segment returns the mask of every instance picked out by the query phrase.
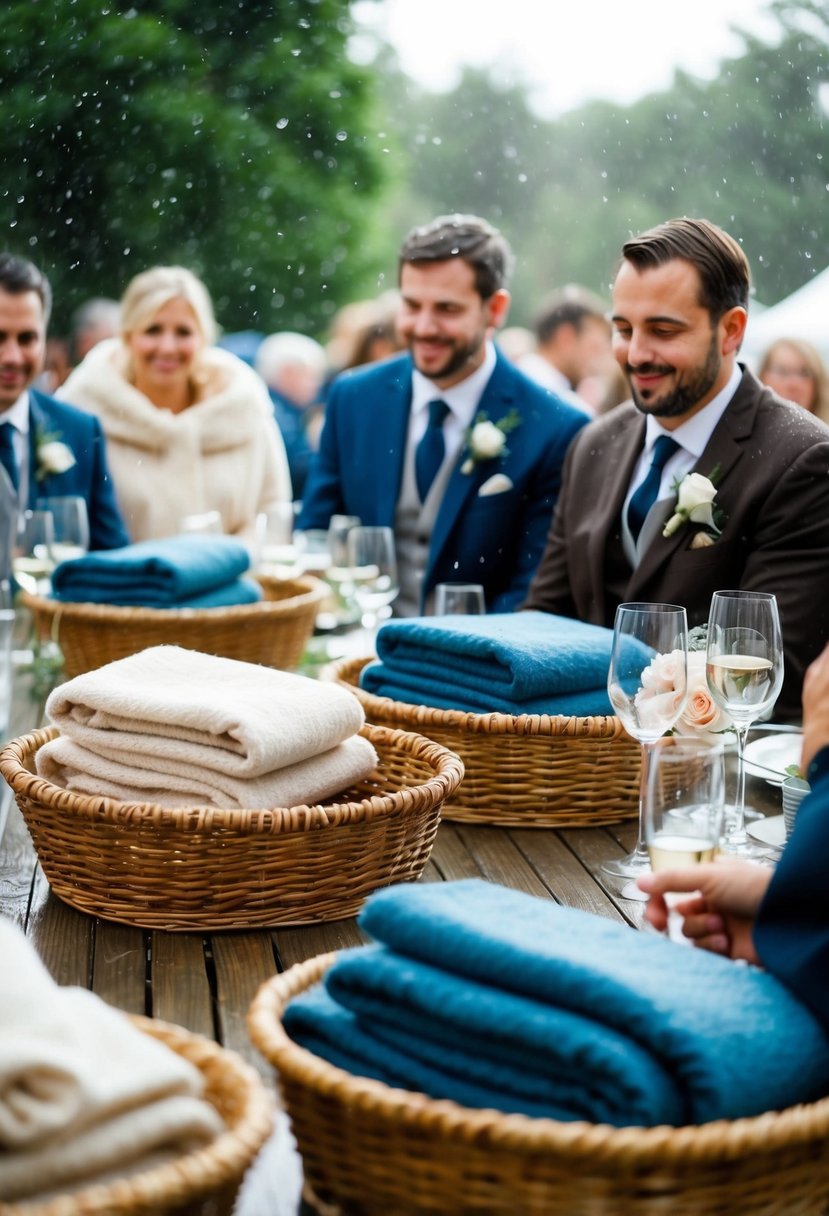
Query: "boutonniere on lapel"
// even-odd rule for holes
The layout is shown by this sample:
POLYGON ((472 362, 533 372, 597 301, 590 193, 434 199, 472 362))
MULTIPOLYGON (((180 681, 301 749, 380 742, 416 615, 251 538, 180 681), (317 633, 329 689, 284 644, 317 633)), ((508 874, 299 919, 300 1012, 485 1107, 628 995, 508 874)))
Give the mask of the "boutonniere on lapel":
POLYGON ((50 475, 58 475, 68 471, 77 463, 72 451, 66 444, 61 441, 57 433, 49 432, 36 427, 35 436, 36 468, 35 473, 36 482, 40 482, 50 475))
POLYGON ((665 525, 662 536, 669 538, 681 527, 690 522, 702 525, 691 541, 690 548, 697 549, 713 545, 721 534, 726 517, 719 505, 715 503, 717 485, 720 475, 720 467, 718 464, 707 477, 695 472, 688 473, 673 485, 678 498, 674 512, 665 525))
POLYGON ((506 442, 507 435, 521 424, 522 419, 518 410, 514 408, 494 424, 490 421, 485 411, 479 411, 467 431, 465 439, 466 456, 460 467, 461 473, 469 475, 479 463, 507 455, 509 451, 506 442))

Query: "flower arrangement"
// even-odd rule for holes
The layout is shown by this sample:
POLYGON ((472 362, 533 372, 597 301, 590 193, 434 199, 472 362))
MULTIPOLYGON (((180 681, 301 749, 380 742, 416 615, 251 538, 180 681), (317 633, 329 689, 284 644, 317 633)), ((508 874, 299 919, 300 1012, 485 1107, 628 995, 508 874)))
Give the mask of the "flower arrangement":
POLYGON ((467 432, 466 439, 466 457, 461 465, 460 472, 469 475, 478 464, 508 454, 506 439, 507 435, 521 424, 522 419, 517 409, 513 409, 496 423, 491 422, 484 411, 479 411, 467 432))
POLYGON ((695 535, 691 547, 697 548, 713 544, 721 533, 725 517, 721 509, 715 502, 717 482, 719 478, 719 465, 707 477, 695 472, 688 473, 680 480, 676 482, 674 487, 677 494, 677 502, 674 512, 665 525, 662 534, 667 538, 674 534, 679 527, 689 522, 702 524, 702 530, 695 535))
POLYGON ((672 721, 678 697, 687 697, 681 713, 673 726, 673 733, 690 736, 719 734, 732 728, 732 719, 714 700, 708 687, 706 675, 707 624, 690 630, 687 657, 687 681, 685 689, 680 686, 684 655, 679 650, 657 655, 643 671, 641 677, 641 687, 634 700, 641 717, 645 715, 651 722, 663 714, 663 720, 672 721))
POLYGON ((72 450, 64 443, 60 439, 56 433, 47 432, 37 428, 35 434, 35 441, 36 463, 35 478, 39 482, 43 481, 47 476, 61 474, 71 469, 77 463, 72 450))

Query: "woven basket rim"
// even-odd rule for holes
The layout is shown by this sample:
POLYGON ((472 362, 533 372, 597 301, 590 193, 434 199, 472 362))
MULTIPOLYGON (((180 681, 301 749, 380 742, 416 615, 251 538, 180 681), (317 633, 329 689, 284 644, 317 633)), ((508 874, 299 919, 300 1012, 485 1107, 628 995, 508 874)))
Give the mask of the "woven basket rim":
POLYGON ((485 1109, 473 1110, 448 1099, 434 1099, 420 1093, 394 1088, 369 1078, 358 1077, 331 1064, 292 1041, 281 1024, 281 1013, 289 1000, 321 979, 337 957, 337 951, 315 956, 262 983, 248 1011, 247 1024, 250 1037, 259 1051, 279 1072, 376 1118, 405 1123, 420 1135, 426 1132, 445 1140, 480 1147, 484 1153, 487 1146, 520 1153, 544 1153, 565 1160, 624 1165, 625 1169, 665 1167, 674 1164, 714 1164, 824 1139, 829 1133, 829 1098, 757 1116, 688 1126, 620 1127, 581 1121, 565 1122, 485 1109))
POLYGON ((53 725, 10 740, 0 751, 0 772, 16 796, 64 814, 135 828, 146 822, 175 831, 206 831, 223 828, 254 835, 264 831, 271 835, 309 832, 380 819, 406 807, 440 804, 458 788, 464 773, 463 761, 445 746, 416 733, 366 723, 359 733, 373 743, 408 750, 415 758, 424 760, 434 771, 416 787, 389 793, 379 793, 359 799, 271 809, 217 808, 199 806, 171 808, 155 803, 126 802, 102 796, 82 795, 64 789, 32 773, 26 764, 39 748, 60 733, 53 725))
POLYGON ((296 587, 296 592, 277 600, 264 599, 253 603, 209 608, 156 608, 55 600, 48 597, 38 596, 24 590, 19 591, 21 603, 34 612, 53 617, 57 615, 68 620, 101 621, 118 621, 124 624, 180 619, 197 625, 237 619, 241 624, 249 618, 291 616, 321 602, 330 592, 322 581, 311 576, 300 576, 294 579, 284 580, 285 588, 296 587))
POLYGON ((345 685, 357 696, 369 717, 376 715, 391 717, 414 728, 427 729, 430 725, 468 734, 567 736, 613 738, 623 735, 629 738, 619 718, 613 715, 601 716, 585 716, 533 714, 511 715, 498 712, 479 713, 406 703, 373 694, 361 688, 357 681, 362 670, 367 664, 376 660, 376 656, 340 659, 326 665, 320 673, 320 679, 345 685))
MULTIPOLYGON (((95 1183, 70 1193, 74 1209, 91 1214, 126 1216, 133 1210, 167 1210, 168 1206, 178 1211, 182 1204, 207 1200, 212 1192, 241 1178, 273 1130, 274 1122, 274 1100, 254 1069, 237 1053, 178 1025, 137 1015, 127 1015, 131 1023, 189 1060, 205 1075, 209 1070, 214 1090, 216 1074, 221 1076, 220 1089, 238 1104, 238 1117, 211 1142, 174 1160, 107 1183, 95 1183)), ((20 1201, 23 1206, 10 1209, 33 1216, 66 1216, 68 1196, 64 1195, 40 1203, 20 1201)))

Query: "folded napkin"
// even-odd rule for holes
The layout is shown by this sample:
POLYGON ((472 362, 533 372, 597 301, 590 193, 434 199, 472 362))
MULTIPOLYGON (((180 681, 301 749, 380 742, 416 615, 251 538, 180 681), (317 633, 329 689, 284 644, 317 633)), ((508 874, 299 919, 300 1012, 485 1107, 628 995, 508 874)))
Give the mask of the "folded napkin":
POLYGON ((613 637, 612 630, 545 613, 529 612, 432 618, 413 618, 385 623, 377 634, 378 663, 367 666, 361 674, 360 685, 371 693, 403 701, 478 712, 573 714, 612 714, 606 688, 613 637))
POLYGON ((191 1146, 204 1145, 225 1127, 214 1108, 202 1100, 203 1080, 197 1068, 162 1044, 135 1029, 124 1016, 84 989, 57 987, 20 930, 8 920, 0 919, 0 969, 3 975, 3 993, 0 1002, 0 1199, 17 1199, 134 1164, 160 1151, 175 1155, 191 1146))
POLYGON ((229 599, 213 594, 232 583, 237 596, 251 596, 255 585, 246 580, 240 585, 236 581, 250 567, 250 556, 246 547, 233 537, 189 535, 140 542, 119 549, 95 551, 57 566, 52 577, 53 596, 58 600, 160 608, 220 606, 227 603, 250 602, 250 599, 229 599))
POLYGON ((341 1011, 330 1058, 324 1046, 332 1025, 331 1008, 316 995, 286 1010, 286 1029, 299 1024, 298 1041, 305 1042, 306 1024, 313 1024, 312 1049, 333 1060, 334 1047, 351 1058, 351 1071, 376 1076, 387 1066, 389 1083, 468 1103, 471 1085, 483 1103, 500 1109, 625 1125, 678 1124, 753 1115, 820 1097, 829 1092, 829 1041, 811 1014, 771 975, 703 951, 683 949, 662 938, 638 933, 620 924, 476 880, 453 883, 398 886, 372 895, 361 914, 361 926, 384 945, 340 957, 327 976, 328 995, 341 1011))
POLYGON ((55 689, 47 700, 46 713, 63 735, 103 757, 139 765, 144 762, 162 771, 205 769, 235 778, 256 778, 328 751, 358 732, 365 721, 359 701, 344 688, 283 671, 171 646, 153 647, 78 676, 55 689))
POLYGON ((238 778, 220 770, 201 767, 168 757, 148 763, 126 750, 109 749, 109 755, 100 755, 66 737, 59 737, 38 750, 36 762, 38 774, 46 780, 78 794, 108 797, 129 802, 152 802, 167 807, 198 807, 264 809, 314 804, 343 791, 371 773, 379 760, 369 740, 356 735, 318 755, 255 777, 238 778))

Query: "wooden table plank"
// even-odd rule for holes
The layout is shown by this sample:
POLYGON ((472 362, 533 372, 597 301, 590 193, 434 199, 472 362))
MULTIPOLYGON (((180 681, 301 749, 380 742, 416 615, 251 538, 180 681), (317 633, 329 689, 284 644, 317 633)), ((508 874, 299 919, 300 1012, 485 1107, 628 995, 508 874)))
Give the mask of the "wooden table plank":
POLYGON ((205 954, 205 944, 202 935, 152 931, 151 938, 152 1016, 177 1024, 211 1039, 216 1036, 212 994, 205 954))
POLYGON ((315 925, 293 928, 280 928, 275 931, 275 941, 281 970, 286 970, 294 964, 323 953, 351 948, 362 944, 367 940, 358 927, 354 918, 315 925))
POLYGON ((550 892, 513 842, 508 829, 503 828, 463 825, 458 824, 456 830, 480 870, 480 875, 488 881, 544 898, 550 898, 550 892))
POLYGON ((48 970, 58 984, 91 987, 93 975, 93 939, 95 924, 94 919, 69 907, 51 893, 44 902, 30 917, 28 931, 29 936, 48 970))
POLYGON ((130 1014, 146 1015, 151 1003, 148 999, 147 980, 148 961, 146 936, 143 930, 96 919, 95 924, 93 963, 92 990, 104 1000, 130 1014))
POLYGON ((212 960, 215 971, 215 996, 218 1024, 218 1038, 223 1045, 239 1053, 267 1079, 272 1081, 270 1068, 253 1046, 248 1035, 245 1021, 248 1008, 262 983, 273 976, 277 969, 272 942, 267 932, 215 933, 211 939, 212 960))
POLYGON ((597 884, 576 853, 557 833, 533 829, 510 831, 511 839, 551 892, 557 901, 574 908, 615 919, 624 920, 614 903, 603 889, 597 884))

